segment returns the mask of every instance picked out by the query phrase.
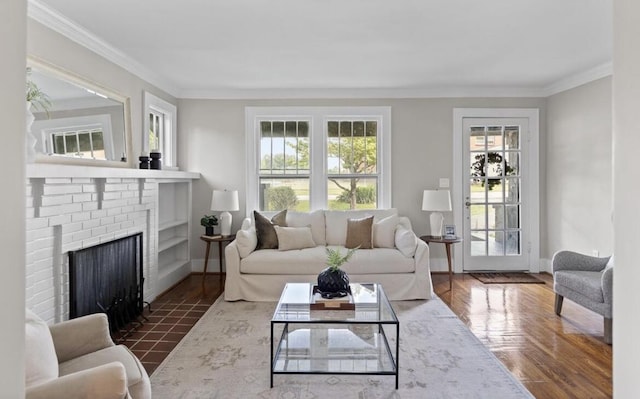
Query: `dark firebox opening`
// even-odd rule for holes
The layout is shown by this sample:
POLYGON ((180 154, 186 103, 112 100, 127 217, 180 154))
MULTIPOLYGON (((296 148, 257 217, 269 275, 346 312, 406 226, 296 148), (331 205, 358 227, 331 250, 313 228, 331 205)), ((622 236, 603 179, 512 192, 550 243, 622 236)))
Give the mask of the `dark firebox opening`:
POLYGON ((112 333, 117 331, 125 338, 136 326, 142 324, 144 299, 143 294, 143 262, 142 233, 138 233, 133 235, 76 251, 69 251, 69 273, 70 319, 93 313, 107 313, 112 333))

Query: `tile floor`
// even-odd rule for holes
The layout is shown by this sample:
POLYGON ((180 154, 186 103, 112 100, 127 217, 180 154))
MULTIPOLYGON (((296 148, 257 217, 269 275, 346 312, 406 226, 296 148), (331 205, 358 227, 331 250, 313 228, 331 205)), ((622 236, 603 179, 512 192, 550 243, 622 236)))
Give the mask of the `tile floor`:
MULTIPOLYGON (((126 345, 141 361, 150 376, 153 372, 208 309, 218 296, 208 295, 193 296, 185 295, 171 295, 171 291, 157 299, 151 304, 151 314, 146 306, 144 313, 149 320, 135 330, 132 334, 123 339, 121 334, 115 333, 113 337, 116 342, 126 345)), ((184 291, 184 288, 176 287, 172 291, 184 291)))

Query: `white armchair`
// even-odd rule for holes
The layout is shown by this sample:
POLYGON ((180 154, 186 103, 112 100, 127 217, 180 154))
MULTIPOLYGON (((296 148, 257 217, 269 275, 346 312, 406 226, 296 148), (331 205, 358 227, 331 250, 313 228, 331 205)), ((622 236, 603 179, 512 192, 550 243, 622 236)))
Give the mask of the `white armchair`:
POLYGON ((25 370, 27 399, 83 398, 110 399, 151 399, 151 390, 149 377, 139 360, 124 345, 115 345, 110 336, 107 316, 103 314, 94 314, 74 319, 50 326, 28 309, 26 315, 25 337, 26 359, 25 370))

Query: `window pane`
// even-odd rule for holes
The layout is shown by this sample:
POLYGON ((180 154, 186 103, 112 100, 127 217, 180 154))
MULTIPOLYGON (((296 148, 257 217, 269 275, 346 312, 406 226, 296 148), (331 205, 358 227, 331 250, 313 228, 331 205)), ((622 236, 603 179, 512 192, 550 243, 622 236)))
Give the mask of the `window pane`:
POLYGON ((373 174, 377 173, 377 122, 373 121, 329 121, 327 124, 328 135, 327 144, 327 170, 329 174, 373 174))
POLYGON ((477 150, 484 151, 485 149, 485 144, 486 144, 484 127, 470 127, 470 138, 469 147, 471 151, 479 151, 477 150))
POLYGON ((516 205, 516 206, 505 206, 506 212, 506 228, 511 229, 516 229, 520 228, 520 215, 519 211, 520 207, 516 205))
POLYGON ((69 153, 74 154, 78 152, 77 139, 75 134, 71 134, 69 135, 65 135, 66 153, 69 154, 69 153))
POLYGON ((505 197, 505 202, 510 203, 518 203, 520 199, 520 178, 511 178, 506 180, 505 197))
POLYGON ((519 175, 520 171, 519 162, 520 164, 520 156, 519 152, 505 152, 505 169, 506 167, 505 174, 508 176, 515 176, 519 175))
POLYGON ((304 121, 300 121, 302 122, 298 122, 298 136, 308 138, 309 136, 309 127, 308 122, 304 121))
POLYGON ((91 143, 90 132, 80 132, 78 133, 78 137, 80 152, 87 153, 84 155, 86 155, 90 156, 92 145, 91 147, 91 143))
POLYGON ((487 182, 488 187, 487 192, 487 203, 498 203, 503 202, 503 188, 502 179, 488 179, 487 182))
POLYGON ((260 175, 288 175, 309 174, 309 129, 308 122, 286 121, 261 121, 260 126, 261 131, 260 146, 260 175))
POLYGON ((485 222, 486 218, 486 211, 487 207, 484 205, 470 205, 470 225, 471 229, 484 229, 486 226, 485 222))
POLYGON ((54 138, 54 153, 57 154, 65 154, 65 150, 64 145, 65 144, 64 135, 55 135, 54 138))
POLYGON ((91 134, 92 141, 93 155, 94 159, 107 160, 104 146, 103 133, 102 131, 93 131, 91 134))
POLYGON ((470 250, 471 256, 486 256, 487 254, 486 246, 487 242, 487 236, 485 231, 471 231, 471 237, 470 250))
POLYGON ((520 137, 519 126, 506 126, 505 129, 505 148, 508 149, 515 150, 520 148, 519 143, 520 145, 520 137))
POLYGON ((504 205, 489 205, 488 208, 488 229, 500 229, 504 228, 503 216, 504 216, 504 205))
POLYGON ((521 233, 518 231, 508 231, 506 234, 507 239, 506 242, 505 255, 521 255, 521 233))
POLYGON ((330 178, 327 183, 328 203, 329 209, 336 210, 359 209, 373 209, 377 208, 377 178, 330 178))
POLYGON ((260 202, 260 210, 267 211, 277 211, 285 209, 299 211, 309 211, 309 178, 260 178, 260 188, 259 192, 260 202))

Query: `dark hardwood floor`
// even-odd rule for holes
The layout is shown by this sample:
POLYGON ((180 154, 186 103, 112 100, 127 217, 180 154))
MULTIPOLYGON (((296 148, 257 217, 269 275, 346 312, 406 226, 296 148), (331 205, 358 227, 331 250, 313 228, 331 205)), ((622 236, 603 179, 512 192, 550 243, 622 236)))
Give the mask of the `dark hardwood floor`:
MULTIPOLYGON (((454 275, 453 288, 449 290, 448 274, 434 274, 434 291, 470 329, 537 398, 548 399, 577 398, 612 398, 612 347, 603 342, 603 318, 569 301, 564 301, 562 317, 555 316, 553 305, 552 277, 546 273, 539 276, 546 284, 484 284, 469 275, 454 275)), ((153 313, 149 314, 150 321, 124 341, 141 360, 150 374, 222 292, 222 285, 217 274, 207 275, 203 290, 202 275, 193 274, 152 303, 153 313)))

